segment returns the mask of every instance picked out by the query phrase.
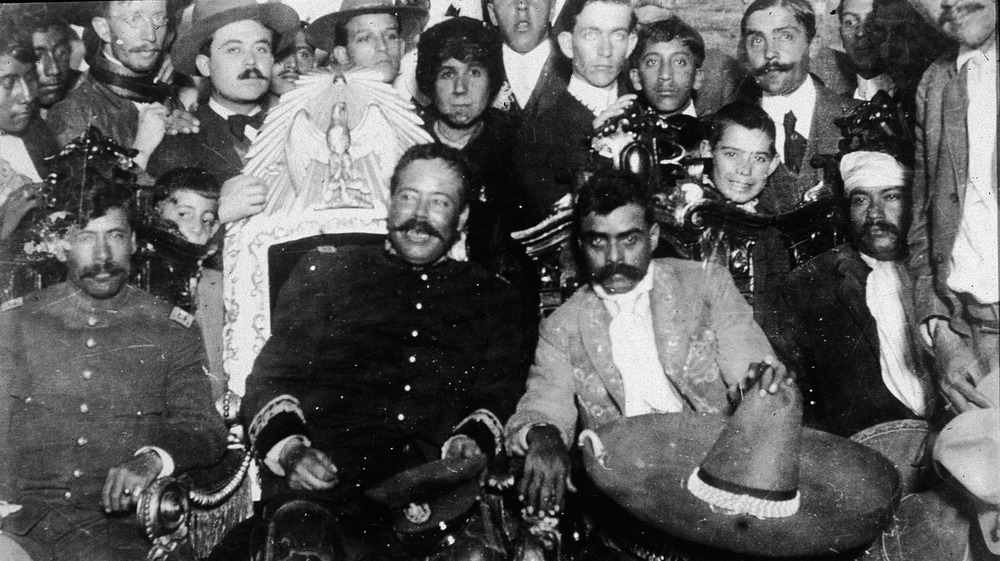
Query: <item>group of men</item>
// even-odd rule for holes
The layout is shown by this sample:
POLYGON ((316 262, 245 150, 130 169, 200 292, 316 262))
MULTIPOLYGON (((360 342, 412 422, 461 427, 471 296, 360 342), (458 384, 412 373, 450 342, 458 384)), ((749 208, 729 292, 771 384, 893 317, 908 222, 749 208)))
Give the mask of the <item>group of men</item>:
MULTIPOLYGON (((457 16, 425 29, 427 6, 406 0, 345 0, 339 9, 304 26, 295 10, 277 2, 198 0, 186 8, 171 0, 95 2, 68 10, 0 7, 0 241, 7 244, 45 203, 46 158, 94 125, 120 146, 135 150, 134 162, 154 179, 181 166, 203 168, 221 185, 215 220, 224 226, 260 213, 268 197, 266 183, 241 171, 267 114, 312 68, 365 69, 403 89, 402 55, 417 48, 415 83, 430 144, 414 146, 393 166, 384 246, 318 247, 303 256, 280 289, 267 343, 259 353, 242 400, 242 420, 260 468, 261 504, 212 554, 216 559, 244 559, 264 548, 269 522, 284 506, 306 499, 329 516, 338 554, 348 559, 407 557, 409 553, 364 493, 379 481, 428 462, 512 455, 525 457, 517 491, 528 515, 556 515, 562 512, 576 435, 629 417, 667 413, 728 415, 743 390, 776 394, 796 376, 804 391, 807 424, 843 436, 895 419, 938 419, 998 407, 999 398, 976 389, 997 368, 996 4, 987 0, 914 1, 953 45, 935 61, 897 72, 885 47, 906 6, 897 0, 843 0, 837 14, 846 52, 812 51, 818 18, 807 0, 754 0, 742 14, 737 54, 707 48, 698 28, 661 5, 605 0, 536 0, 487 0, 488 22, 457 16), (686 114, 712 125, 700 154, 712 161, 703 185, 748 212, 781 213, 795 209, 821 189, 845 199, 852 239, 789 273, 772 310, 774 325, 762 329, 724 266, 653 256, 661 239, 653 192, 635 175, 603 166, 573 192, 573 231, 587 283, 539 326, 533 312, 537 272, 509 234, 542 222, 571 190, 570 174, 593 165, 590 139, 636 104, 663 118, 686 114), (839 164, 843 195, 832 188, 812 158, 843 153, 837 119, 881 89, 915 108, 915 152, 889 154, 870 148, 843 154, 839 164), (74 32, 66 22, 83 24, 87 72, 70 66, 74 32), (448 256, 454 244, 467 242, 469 262, 448 256)), ((59 235, 68 280, 7 302, 0 313, 2 500, 21 506, 0 520, 0 530, 36 559, 138 559, 149 545, 127 514, 155 478, 215 464, 226 449, 223 423, 213 404, 203 340, 170 306, 127 284, 136 247, 134 193, 117 183, 94 179, 84 185, 59 235)), ((1000 495, 974 494, 997 525, 1000 495)), ((996 556, 996 533, 981 538, 996 556)))

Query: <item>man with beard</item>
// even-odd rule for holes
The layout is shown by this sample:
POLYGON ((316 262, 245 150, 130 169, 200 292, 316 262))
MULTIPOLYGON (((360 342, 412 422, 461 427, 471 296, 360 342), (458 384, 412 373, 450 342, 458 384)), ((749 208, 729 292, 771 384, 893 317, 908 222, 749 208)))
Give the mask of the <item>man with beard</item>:
POLYGON ((144 167, 151 154, 167 134, 187 133, 198 130, 198 123, 188 112, 169 108, 169 87, 164 81, 167 66, 163 52, 172 23, 167 0, 144 1, 117 1, 88 3, 82 9, 88 23, 99 38, 98 49, 88 57, 89 71, 80 81, 79 86, 49 110, 48 123, 61 146, 78 137, 90 126, 95 126, 121 146, 137 149, 136 163, 144 167))
POLYGON ((933 411, 934 394, 931 384, 930 371, 915 337, 911 282, 906 269, 906 234, 910 220, 909 195, 913 170, 883 152, 856 151, 845 155, 840 164, 849 209, 853 242, 828 250, 793 271, 779 292, 780 324, 769 336, 782 357, 800 375, 806 424, 845 437, 871 426, 891 420, 929 417, 933 411))
POLYGON ((3 533, 25 546, 36 559, 122 561, 144 558, 150 546, 133 516, 139 494, 158 477, 214 463, 222 456, 226 442, 222 420, 213 407, 203 348, 197 329, 174 318, 169 307, 152 296, 126 284, 135 247, 132 188, 97 177, 90 178, 79 196, 66 198, 64 226, 53 232, 61 244, 55 255, 66 264, 69 280, 4 304, 0 316, 0 380, 5 398, 0 405, 0 467, 2 499, 22 506, 0 522, 3 533))
POLYGON ((762 203, 778 212, 784 212, 801 204, 806 193, 820 186, 823 179, 823 169, 811 167, 811 158, 816 155, 837 153, 841 133, 834 120, 854 108, 858 103, 829 90, 809 74, 810 44, 816 33, 816 17, 809 0, 756 0, 745 10, 741 23, 741 50, 745 53, 753 75, 741 88, 741 97, 759 103, 776 124, 776 147, 782 164, 771 178, 762 203))
POLYGON ((490 0, 486 5, 487 14, 497 26, 503 42, 502 53, 506 81, 496 99, 496 106, 530 123, 540 114, 550 108, 565 90, 572 71, 570 62, 559 50, 552 37, 550 21, 554 0, 490 0))
POLYGON ((817 77, 821 79, 826 87, 835 92, 864 101, 870 100, 880 89, 892 95, 896 93, 897 87, 888 71, 888 65, 880 50, 877 33, 873 33, 871 22, 875 0, 843 0, 837 11, 840 35, 845 50, 841 51, 828 48, 821 49, 811 64, 817 77))
POLYGON ((38 60, 36 64, 39 77, 39 105, 43 119, 54 104, 62 100, 77 84, 82 76, 81 72, 70 67, 70 60, 72 41, 78 38, 70 26, 60 17, 46 7, 29 11, 29 18, 25 29, 30 28, 33 46, 38 60))
POLYGON ((914 279, 916 315, 924 339, 935 355, 941 388, 948 403, 959 412, 978 407, 988 407, 988 400, 974 388, 987 372, 998 369, 998 245, 997 216, 997 4, 989 0, 943 0, 939 3, 924 0, 918 3, 947 36, 958 42, 958 49, 937 60, 925 73, 917 92, 916 166, 913 200, 913 226, 909 234, 910 269, 914 279))
POLYGON ((593 429, 620 418, 653 413, 723 413, 729 411, 728 394, 736 394, 758 375, 763 377, 761 387, 775 394, 786 369, 774 359, 772 349, 726 269, 715 264, 669 258, 652 260, 659 238, 659 225, 655 222, 653 196, 634 174, 606 169, 595 173, 580 189, 574 211, 577 236, 590 281, 542 323, 535 361, 528 376, 527 389, 506 427, 508 450, 527 457, 519 490, 529 513, 558 513, 562 507, 568 464, 567 448, 575 442, 576 428, 593 429))
POLYGON ((199 0, 194 5, 191 26, 182 30, 172 49, 173 62, 178 71, 191 75, 200 75, 209 79, 212 91, 208 102, 200 105, 194 115, 200 122, 200 129, 196 134, 167 137, 151 156, 147 170, 154 177, 173 169, 188 166, 200 167, 215 176, 222 186, 218 215, 220 222, 224 224, 256 214, 262 210, 266 194, 264 182, 257 178, 241 174, 247 152, 265 118, 265 103, 274 64, 272 49, 275 40, 283 33, 295 33, 299 26, 298 14, 291 8, 279 3, 258 3, 252 0, 229 0, 225 1, 199 0))
MULTIPOLYGON (((500 449, 500 421, 510 413, 523 382, 524 363, 519 358, 522 327, 512 310, 517 306, 515 293, 505 282, 472 263, 454 261, 446 255, 467 220, 471 173, 458 150, 439 144, 413 146, 402 156, 392 177, 386 246, 322 246, 304 255, 280 291, 272 323, 272 335, 256 359, 242 404, 249 422, 249 438, 261 462, 263 517, 243 524, 212 555, 218 559, 238 558, 234 552, 247 546, 255 525, 264 525, 279 507, 293 499, 304 499, 323 506, 334 522, 347 559, 392 558, 369 554, 378 548, 399 546, 362 495, 370 486, 403 470, 444 457, 494 456, 500 449)), ((267 533, 259 526, 257 537, 267 533)))

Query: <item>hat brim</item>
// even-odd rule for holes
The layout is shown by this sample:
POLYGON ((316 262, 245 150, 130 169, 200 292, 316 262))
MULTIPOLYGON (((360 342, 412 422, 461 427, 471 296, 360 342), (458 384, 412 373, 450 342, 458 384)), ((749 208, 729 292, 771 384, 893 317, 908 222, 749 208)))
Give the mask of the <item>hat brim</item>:
POLYGON ((399 21, 400 33, 408 48, 415 44, 417 36, 426 24, 429 18, 427 10, 417 6, 374 6, 332 13, 319 17, 306 28, 307 41, 318 48, 331 53, 336 46, 335 39, 335 29, 338 24, 345 23, 355 16, 370 14, 387 13, 396 15, 399 21))
POLYGON ((835 435, 803 428, 799 478, 800 508, 790 517, 760 519, 750 515, 725 513, 713 508, 687 490, 687 479, 702 462, 727 423, 723 415, 697 415, 681 413, 649 415, 627 418, 604 426, 596 431, 605 446, 605 465, 598 463, 590 446, 584 445, 583 455, 587 473, 601 491, 646 525, 678 538, 724 550, 746 554, 796 558, 837 551, 847 551, 875 541, 891 520, 893 508, 900 498, 899 479, 892 463, 873 450, 835 435))
POLYGON ((933 440, 933 432, 928 422, 921 419, 902 419, 878 424, 863 430, 851 436, 850 440, 877 451, 893 463, 900 477, 901 493, 905 495, 922 491, 930 487, 939 479, 932 466, 929 442, 933 440))
MULTIPOLYGON (((202 45, 220 28, 235 22, 251 19, 257 20, 279 35, 298 29, 299 21, 297 12, 289 6, 281 3, 270 3, 248 5, 223 11, 192 23, 191 27, 183 31, 178 37, 171 52, 174 67, 179 71, 192 76, 199 75, 196 63, 197 56, 202 45)), ((281 37, 275 37, 276 44, 281 37)))

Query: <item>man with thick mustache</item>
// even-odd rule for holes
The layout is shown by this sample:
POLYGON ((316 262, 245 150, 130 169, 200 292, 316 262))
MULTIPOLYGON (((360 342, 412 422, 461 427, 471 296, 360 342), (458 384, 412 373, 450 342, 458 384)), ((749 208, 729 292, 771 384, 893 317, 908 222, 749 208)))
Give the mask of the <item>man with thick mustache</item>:
POLYGON ((858 103, 828 89, 809 74, 810 44, 816 34, 816 16, 809 0, 756 0, 745 10, 741 23, 741 50, 749 64, 752 74, 741 87, 740 97, 760 104, 776 124, 776 147, 782 164, 771 177, 762 201, 778 212, 787 211, 802 203, 804 195, 823 181, 823 169, 810 166, 813 155, 837 153, 841 133, 833 120, 854 108, 858 103))
POLYGON ((844 244, 817 256, 792 272, 778 293, 780 321, 770 339, 783 359, 800 375, 806 424, 845 437, 877 424, 893 420, 931 417, 935 398, 931 383, 931 371, 915 338, 911 280, 906 269, 906 235, 910 220, 911 169, 883 152, 858 151, 845 154, 840 164, 850 214, 853 243, 844 244))
POLYGON ((196 467, 209 467, 222 456, 226 441, 222 420, 213 407, 203 347, 197 327, 178 319, 163 302, 126 284, 135 247, 132 188, 97 176, 84 186, 78 198, 66 198, 55 256, 66 265, 69 280, 0 306, 0 390, 0 498, 22 507, 0 521, 3 533, 25 546, 36 559, 122 561, 144 558, 150 546, 133 516, 139 494, 158 477, 196 467))
MULTIPOLYGON (((304 255, 281 289, 272 322, 272 334, 256 359, 242 404, 254 450, 262 462, 263 519, 252 520, 241 527, 248 533, 255 524, 265 524, 279 506, 299 497, 322 505, 335 521, 349 560, 359 558, 384 536, 383 544, 396 544, 396 538, 375 526, 379 514, 366 507, 362 495, 374 483, 417 465, 446 456, 495 455, 499 450, 501 421, 510 414, 523 383, 525 366, 520 358, 522 332, 515 293, 507 283, 473 263, 454 261, 447 256, 468 216, 470 170, 456 149, 439 144, 413 146, 402 156, 392 177, 386 245, 322 246, 304 255)), ((247 540, 233 536, 212 555, 217 559, 237 558, 233 551, 247 547, 247 540)))
POLYGON ((245 155, 265 119, 267 95, 274 64, 272 48, 283 33, 295 33, 299 28, 299 16, 292 8, 276 2, 258 3, 252 0, 199 0, 194 4, 191 27, 182 30, 172 49, 172 58, 178 71, 191 75, 200 75, 209 79, 212 91, 209 101, 199 106, 194 115, 199 120, 201 129, 195 134, 165 138, 150 159, 147 171, 155 177, 178 167, 191 166, 201 167, 213 175, 222 185, 218 215, 221 223, 225 224, 261 212, 267 191, 262 180, 240 173, 245 163, 245 155))
POLYGON ((990 0, 924 0, 919 3, 946 35, 958 42, 958 48, 936 61, 925 73, 917 92, 916 165, 913 200, 913 226, 909 234, 910 266, 915 284, 916 319, 924 339, 935 355, 941 388, 947 402, 958 412, 989 405, 988 399, 974 388, 989 371, 998 369, 1000 346, 998 337, 997 128, 997 3, 990 0))
POLYGON ((121 146, 137 149, 136 163, 144 167, 152 153, 165 136, 198 131, 198 122, 185 111, 173 108, 168 85, 164 82, 172 73, 169 61, 165 60, 164 49, 173 25, 170 12, 173 3, 166 0, 132 1, 115 1, 82 3, 75 22, 91 28, 98 38, 96 52, 88 53, 89 72, 80 79, 79 86, 49 110, 48 123, 61 146, 78 137, 91 126, 95 126, 121 146))
POLYGON ((659 239, 659 225, 655 222, 652 193, 635 175, 606 169, 596 172, 581 188, 576 202, 574 222, 590 281, 542 323, 534 364, 530 369, 526 391, 506 427, 508 450, 527 457, 519 490, 529 513, 558 513, 562 506, 568 463, 567 448, 576 442, 576 428, 592 429, 621 418, 652 413, 723 413, 729 411, 728 393, 737 393, 752 376, 763 375, 762 387, 774 394, 787 371, 774 357, 765 335, 754 321, 752 309, 741 296, 726 268, 714 264, 668 258, 651 259, 659 239))

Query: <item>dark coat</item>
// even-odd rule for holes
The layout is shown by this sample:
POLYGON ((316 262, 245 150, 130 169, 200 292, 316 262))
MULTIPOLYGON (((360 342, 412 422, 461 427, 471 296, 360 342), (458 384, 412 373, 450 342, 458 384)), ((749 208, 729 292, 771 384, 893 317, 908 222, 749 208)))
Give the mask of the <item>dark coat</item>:
POLYGON ((703 81, 701 88, 694 95, 695 108, 698 116, 709 116, 715 113, 724 105, 734 99, 738 87, 745 78, 746 70, 735 58, 717 49, 710 48, 705 51, 705 58, 702 65, 703 81))
POLYGON ((210 382, 204 371, 205 357, 197 326, 185 327, 171 319, 171 309, 143 291, 127 286, 113 299, 95 301, 68 282, 33 293, 0 314, 0 377, 4 397, 0 411, 11 422, 0 427, 4 498, 16 503, 44 504, 45 508, 28 508, 4 520, 4 529, 28 529, 49 511, 87 511, 100 518, 100 499, 108 470, 127 461, 143 446, 157 446, 172 456, 178 472, 215 463, 225 450, 226 439, 223 424, 212 403, 210 382))
MULTIPOLYGON (((248 380, 242 407, 250 424, 250 439, 261 457, 287 436, 304 434, 337 465, 340 484, 322 497, 335 501, 348 500, 374 483, 415 465, 440 458, 440 447, 467 415, 483 407, 504 420, 512 411, 523 386, 526 363, 519 357, 522 328, 516 313, 516 294, 505 282, 472 263, 447 260, 427 268, 414 268, 377 246, 320 248, 305 255, 281 290, 272 320, 272 335, 259 354, 248 380)), ((283 479, 264 467, 261 474, 264 500, 288 490, 283 479)))
POLYGON ((227 121, 212 109, 207 102, 200 105, 193 115, 200 121, 198 133, 166 136, 151 156, 146 169, 154 178, 170 170, 185 166, 195 166, 203 168, 214 176, 221 183, 239 174, 245 164, 245 155, 251 144, 244 139, 238 138, 231 132, 227 121))
POLYGON ((533 90, 523 109, 517 102, 511 103, 508 112, 522 122, 530 123, 554 105, 561 94, 566 90, 572 71, 572 65, 570 60, 562 54, 556 41, 550 38, 552 46, 551 51, 533 90))
POLYGON ((78 86, 69 92, 63 100, 55 104, 49 111, 47 118, 49 128, 53 131, 60 146, 64 145, 84 133, 90 125, 94 126, 121 146, 128 148, 132 147, 138 127, 139 111, 132 101, 118 95, 105 85, 97 81, 88 73, 81 78, 78 86))
POLYGON ((938 60, 926 71, 917 92, 916 154, 913 193, 913 219, 908 238, 910 257, 909 265, 915 288, 916 321, 921 323, 934 316, 948 317, 952 328, 961 332, 969 332, 958 297, 946 284, 950 274, 951 256, 963 210, 962 206, 968 179, 968 138, 966 122, 968 99, 965 82, 956 67, 956 53, 952 53, 938 60))
POLYGON ((810 68, 812 73, 821 80, 826 88, 845 97, 853 97, 853 93, 857 87, 857 74, 855 65, 846 52, 829 48, 822 48, 813 53, 810 59, 810 68))
POLYGON ((36 115, 29 123, 25 131, 20 135, 27 151, 40 177, 44 180, 49 172, 49 165, 46 159, 58 153, 61 148, 46 122, 36 115))
MULTIPOLYGON (((889 392, 882 378, 880 362, 880 347, 876 323, 866 305, 866 281, 871 270, 851 245, 844 244, 817 256, 790 274, 779 295, 780 322, 767 333, 786 366, 800 374, 805 418, 808 425, 846 437, 876 424, 892 420, 916 418, 912 412, 889 392)), ((908 276, 900 263, 900 277, 903 284, 903 305, 908 317, 912 317, 908 276)))

